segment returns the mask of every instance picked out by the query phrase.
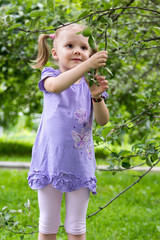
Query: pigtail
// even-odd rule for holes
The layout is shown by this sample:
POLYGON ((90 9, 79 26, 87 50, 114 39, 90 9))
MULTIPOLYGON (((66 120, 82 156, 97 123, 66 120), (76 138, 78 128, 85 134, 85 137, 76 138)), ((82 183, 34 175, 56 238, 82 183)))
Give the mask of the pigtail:
POLYGON ((37 69, 37 68, 41 68, 48 62, 50 54, 50 49, 47 43, 47 39, 51 36, 47 34, 42 34, 39 36, 38 45, 38 55, 36 59, 37 60, 32 60, 33 63, 37 63, 34 65, 32 65, 32 68, 37 69))
POLYGON ((90 57, 96 53, 98 52, 97 48, 95 49, 91 49, 91 52, 89 56, 90 57))

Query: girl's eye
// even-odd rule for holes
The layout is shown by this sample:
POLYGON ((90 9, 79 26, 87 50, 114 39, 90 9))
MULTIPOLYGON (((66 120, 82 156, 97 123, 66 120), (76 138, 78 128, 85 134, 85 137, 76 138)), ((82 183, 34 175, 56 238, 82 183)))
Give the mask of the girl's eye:
POLYGON ((82 50, 87 50, 88 48, 86 46, 82 46, 82 50))
POLYGON ((67 44, 66 48, 67 47, 68 48, 72 48, 74 46, 71 44, 67 44))

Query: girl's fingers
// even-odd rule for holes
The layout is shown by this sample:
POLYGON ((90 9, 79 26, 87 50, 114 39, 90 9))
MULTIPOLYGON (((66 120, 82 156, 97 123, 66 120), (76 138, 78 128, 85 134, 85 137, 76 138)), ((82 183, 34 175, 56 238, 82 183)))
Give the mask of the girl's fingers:
POLYGON ((95 77, 100 85, 103 87, 107 86, 108 84, 108 80, 105 79, 105 76, 100 76, 96 74, 95 77))
POLYGON ((105 81, 105 77, 101 76, 102 77, 97 77, 97 80, 100 81, 105 81))
POLYGON ((97 78, 97 81, 102 84, 108 84, 108 81, 104 79, 106 78, 104 77, 102 78, 97 78))
POLYGON ((99 83, 102 88, 107 89, 109 88, 107 79, 106 81, 102 81, 99 83))
POLYGON ((101 63, 105 62, 105 64, 108 58, 106 57, 107 58, 104 57, 99 59, 99 63, 101 63))
POLYGON ((106 51, 100 51, 95 54, 99 55, 108 55, 108 52, 106 51))
POLYGON ((101 83, 106 85, 107 83, 108 85, 108 81, 106 80, 103 81, 102 79, 101 83))
POLYGON ((95 76, 97 80, 105 80, 105 76, 99 76, 97 73, 95 76))

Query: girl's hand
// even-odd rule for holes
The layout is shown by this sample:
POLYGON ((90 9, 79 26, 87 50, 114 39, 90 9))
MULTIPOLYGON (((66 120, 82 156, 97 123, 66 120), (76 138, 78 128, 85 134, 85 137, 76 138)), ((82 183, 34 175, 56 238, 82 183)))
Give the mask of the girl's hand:
POLYGON ((96 78, 99 85, 98 87, 96 84, 94 84, 90 87, 89 87, 91 94, 93 98, 100 98, 102 93, 108 89, 109 88, 108 83, 108 82, 105 78, 105 76, 100 76, 97 74, 96 73, 95 78, 96 78))
POLYGON ((108 58, 108 52, 106 51, 102 51, 98 52, 93 55, 87 60, 86 59, 86 63, 88 62, 90 69, 95 69, 100 67, 104 67, 106 64, 106 62, 108 58))

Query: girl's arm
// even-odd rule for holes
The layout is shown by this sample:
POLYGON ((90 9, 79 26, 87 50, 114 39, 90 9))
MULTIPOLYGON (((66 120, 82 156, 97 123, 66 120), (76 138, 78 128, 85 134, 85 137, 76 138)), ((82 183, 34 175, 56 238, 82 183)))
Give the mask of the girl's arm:
POLYGON ((105 104, 104 100, 100 101, 102 102, 96 102, 92 101, 93 103, 94 113, 96 122, 101 126, 104 126, 109 120, 109 112, 105 104))
POLYGON ((98 52, 88 59, 72 69, 69 70, 62 73, 56 77, 49 77, 44 80, 44 85, 45 89, 49 92, 59 93, 63 91, 69 87, 78 80, 87 72, 91 69, 95 69, 99 67, 102 67, 106 65, 107 57, 107 52, 105 51, 100 51, 102 52, 98 52))
MULTIPOLYGON (((99 102, 94 102, 92 99, 93 104, 94 114, 96 122, 101 126, 104 126, 109 120, 109 111, 106 106, 104 100, 104 99, 99 102)), ((92 98, 100 98, 102 93, 108 89, 109 88, 108 83, 104 76, 99 76, 97 75, 95 76, 99 84, 99 86, 95 85, 95 84, 91 87, 89 87, 90 91, 92 95, 92 98)))

